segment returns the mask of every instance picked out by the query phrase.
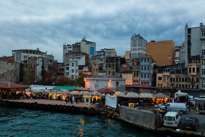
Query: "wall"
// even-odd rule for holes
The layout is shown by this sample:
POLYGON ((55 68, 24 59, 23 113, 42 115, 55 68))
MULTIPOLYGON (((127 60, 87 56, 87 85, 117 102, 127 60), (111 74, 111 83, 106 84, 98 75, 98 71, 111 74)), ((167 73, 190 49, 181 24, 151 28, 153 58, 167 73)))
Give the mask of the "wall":
POLYGON ((122 77, 122 78, 126 78, 125 85, 133 85, 133 77, 132 73, 121 73, 122 77))
POLYGON ((166 65, 174 65, 175 49, 175 42, 171 40, 167 40, 169 41, 165 41, 149 42, 147 44, 147 55, 151 55, 152 59, 157 63, 155 64, 161 66, 166 65), (168 58, 168 56, 171 56, 171 58, 168 58), (159 53, 160 50, 160 55, 159 53))

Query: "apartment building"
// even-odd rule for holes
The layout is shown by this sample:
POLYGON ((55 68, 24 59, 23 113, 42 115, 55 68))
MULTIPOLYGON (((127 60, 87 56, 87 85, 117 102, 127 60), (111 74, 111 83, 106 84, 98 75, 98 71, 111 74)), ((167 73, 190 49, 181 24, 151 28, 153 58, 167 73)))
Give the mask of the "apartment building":
POLYGON ((141 36, 139 35, 141 34, 135 35, 137 34, 133 34, 131 37, 131 60, 134 58, 146 57, 147 53, 147 41, 141 36))
MULTIPOLYGON (((200 63, 201 61, 200 68, 200 89, 205 89, 205 24, 204 26, 201 22, 199 27, 188 27, 188 24, 186 24, 185 29, 185 58, 187 58, 187 59, 192 56, 200 56, 200 63)), ((188 60, 185 60, 185 65, 188 66, 188 60)))

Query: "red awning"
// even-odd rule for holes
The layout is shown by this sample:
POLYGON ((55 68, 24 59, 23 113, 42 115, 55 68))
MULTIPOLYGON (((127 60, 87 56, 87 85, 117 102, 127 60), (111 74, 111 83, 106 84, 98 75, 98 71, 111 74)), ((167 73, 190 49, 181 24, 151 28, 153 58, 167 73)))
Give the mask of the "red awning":
POLYGON ((99 89, 98 92, 103 93, 114 93, 116 92, 110 89, 104 88, 101 89, 99 89))
POLYGON ((21 88, 31 88, 28 86, 19 84, 8 82, 0 82, 0 88, 4 89, 8 89, 21 88))

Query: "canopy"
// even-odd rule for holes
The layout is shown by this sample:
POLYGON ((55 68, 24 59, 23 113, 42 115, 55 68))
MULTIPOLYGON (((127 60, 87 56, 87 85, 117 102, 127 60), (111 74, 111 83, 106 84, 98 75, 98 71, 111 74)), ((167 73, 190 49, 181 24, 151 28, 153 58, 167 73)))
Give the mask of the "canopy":
POLYGON ((80 95, 80 92, 78 91, 71 91, 70 94, 75 95, 80 95))
POLYGON ((87 95, 91 93, 88 91, 81 91, 80 94, 83 95, 87 95))
POLYGON ((98 92, 101 93, 114 93, 116 92, 110 89, 104 88, 101 89, 99 89, 98 92))
POLYGON ((65 89, 69 90, 76 89, 76 87, 72 86, 57 86, 52 89, 65 89))
POLYGON ((57 92, 57 93, 64 94, 69 94, 69 91, 65 90, 60 90, 58 91, 57 92))
POLYGON ((130 92, 132 93, 126 93, 128 94, 122 97, 129 98, 138 98, 139 94, 137 93, 136 93, 130 92))
POLYGON ((91 95, 99 95, 101 94, 97 91, 93 91, 92 93, 91 91, 91 95))
POLYGON ((114 95, 119 96, 125 96, 125 93, 123 92, 116 91, 114 95))
POLYGON ((152 96, 155 98, 169 98, 169 97, 162 93, 158 93, 152 96))
POLYGON ((139 98, 154 98, 153 95, 154 94, 148 93, 140 93, 139 96, 139 98))
POLYGON ((31 90, 43 90, 48 89, 52 89, 56 86, 51 86, 37 85, 30 85, 31 90))

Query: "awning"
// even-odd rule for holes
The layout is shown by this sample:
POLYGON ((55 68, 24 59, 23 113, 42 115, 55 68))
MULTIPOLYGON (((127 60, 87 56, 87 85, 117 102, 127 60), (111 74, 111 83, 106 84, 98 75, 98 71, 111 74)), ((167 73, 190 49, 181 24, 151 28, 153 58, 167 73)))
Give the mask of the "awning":
POLYGON ((76 89, 76 87, 72 86, 55 86, 57 87, 52 88, 56 90, 61 89, 65 89, 69 90, 76 89))
POLYGON ((155 98, 169 98, 169 97, 162 93, 158 93, 152 96, 155 98))
POLYGON ((139 96, 139 98, 154 98, 153 95, 154 94, 148 93, 140 93, 139 96))
POLYGON ((101 89, 99 89, 98 92, 101 93, 114 93, 116 92, 110 89, 104 88, 101 89))

